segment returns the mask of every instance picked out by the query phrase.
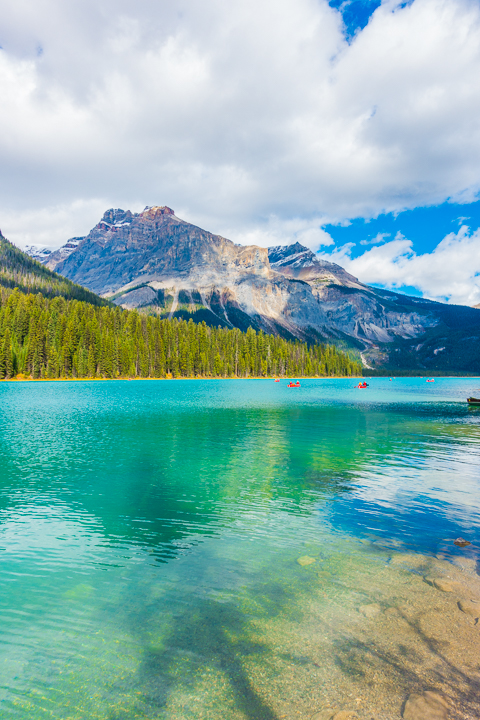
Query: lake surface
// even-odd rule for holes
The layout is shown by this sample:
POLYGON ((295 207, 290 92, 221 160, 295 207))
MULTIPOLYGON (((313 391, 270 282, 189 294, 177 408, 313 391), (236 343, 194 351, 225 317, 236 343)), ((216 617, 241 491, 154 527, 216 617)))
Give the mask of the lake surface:
POLYGON ((469 408, 464 400, 480 386, 480 379, 378 379, 366 390, 354 389, 355 380, 304 380, 299 390, 268 380, 0 383, 0 717, 27 720, 128 720, 133 719, 204 720, 327 720, 340 710, 355 712, 360 719, 397 720, 409 695, 432 690, 444 696, 454 718, 480 717, 480 629, 472 602, 480 598, 479 556, 480 540, 480 408, 469 408), (462 549, 452 543, 461 535, 473 544, 462 549))

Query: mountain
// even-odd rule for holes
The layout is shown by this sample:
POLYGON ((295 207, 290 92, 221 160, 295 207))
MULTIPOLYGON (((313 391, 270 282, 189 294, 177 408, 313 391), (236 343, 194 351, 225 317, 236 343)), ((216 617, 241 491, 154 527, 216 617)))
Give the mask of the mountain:
POLYGON ((196 320, 205 320, 209 323, 244 329, 250 326, 290 338, 304 339, 312 334, 308 327, 308 308, 303 308, 302 297, 315 306, 307 284, 288 280, 271 270, 267 249, 237 245, 221 236, 207 232, 176 217, 173 211, 166 207, 154 207, 137 214, 120 210, 109 210, 95 227, 67 257, 65 247, 51 254, 45 264, 52 269, 127 308, 139 307, 152 308, 166 316, 190 315, 196 320), (296 295, 294 306, 297 310, 295 318, 290 318, 286 305, 296 295))
POLYGON ((480 313, 475 309, 465 306, 450 305, 370 287, 360 282, 338 265, 320 260, 308 249, 298 244, 294 245, 270 248, 269 255, 272 266, 287 276, 306 279, 312 289, 312 293, 330 314, 331 325, 339 332, 343 330, 353 344, 355 340, 364 345, 361 355, 364 365, 371 370, 383 368, 393 373, 418 371, 459 372, 480 372, 480 313))
POLYGON ((24 248, 24 252, 35 260, 45 264, 52 252, 50 248, 38 245, 28 245, 24 248))
POLYGON ((366 290, 367 286, 359 282, 357 278, 351 275, 340 266, 320 259, 310 250, 298 243, 286 246, 279 246, 268 248, 270 267, 286 276, 315 284, 325 283, 366 290))
MULTIPOLYGON (((53 272, 28 254, 20 250, 6 239, 0 230, 0 288, 10 289, 17 288, 23 292, 40 293, 48 297, 62 296, 68 299, 74 299, 88 302, 95 305, 107 305, 107 302, 85 288, 58 274, 53 272)), ((47 252, 43 261, 49 257, 47 252)))
MULTIPOLYGON (((0 232, 0 380, 29 376, 33 378, 203 377, 300 376, 349 376, 361 374, 361 364, 332 346, 318 345, 312 346, 249 330, 243 333, 236 329, 217 328, 176 319, 168 320, 122 310, 86 289, 57 274, 11 244, 0 232)), ((69 241, 66 249, 56 254, 63 262, 80 244, 69 241)), ((48 261, 53 253, 43 252, 39 256, 48 261)), ((39 253, 38 246, 30 246, 30 252, 39 253)))
POLYGON ((141 213, 109 209, 98 224, 84 238, 75 238, 42 261, 51 269, 124 307, 151 310, 165 317, 190 317, 213 324, 244 329, 249 326, 286 337, 310 341, 327 340, 360 353, 366 368, 376 369, 475 372, 480 370, 480 312, 471 308, 447 305, 367 286, 336 264, 319 259, 307 248, 297 243, 286 247, 264 248, 240 245, 181 220, 169 207, 148 207, 141 213))

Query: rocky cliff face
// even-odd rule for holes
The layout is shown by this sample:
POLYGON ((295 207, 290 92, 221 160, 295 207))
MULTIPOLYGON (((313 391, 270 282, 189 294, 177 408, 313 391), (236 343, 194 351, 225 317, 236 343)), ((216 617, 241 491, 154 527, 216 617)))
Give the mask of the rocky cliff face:
POLYGON ((362 289, 367 288, 339 265, 319 259, 312 251, 298 243, 287 246, 276 246, 268 249, 268 254, 271 267, 286 276, 299 279, 316 284, 324 283, 362 289))
MULTIPOLYGON (((313 340, 328 339, 361 351, 365 365, 394 364, 401 358, 404 364, 409 358, 428 367, 429 357, 438 365, 448 343, 440 350, 433 346, 441 333, 452 335, 452 327, 446 321, 445 306, 439 304, 368 287, 337 265, 319 259, 309 249, 297 244, 266 249, 254 246, 242 246, 183 221, 169 207, 148 207, 141 213, 110 209, 86 237, 73 239, 57 251, 45 256, 43 262, 51 269, 124 307, 148 308, 169 317, 182 316, 244 329, 249 326, 286 336, 313 340)), ((480 312, 464 308, 476 317, 480 327, 480 312)), ((467 318, 467 326, 475 325, 472 318, 467 318)))
POLYGON ((289 246, 269 248, 269 257, 272 267, 288 277, 301 279, 308 283, 312 293, 328 318, 328 325, 334 327, 337 332, 344 333, 364 344, 366 349, 371 344, 392 342, 396 337, 413 338, 425 333, 425 329, 436 325, 439 321, 432 313, 430 307, 411 307, 407 310, 403 302, 400 308, 395 307, 395 303, 385 301, 385 296, 380 292, 365 285, 338 265, 319 259, 308 249, 297 243, 289 246))

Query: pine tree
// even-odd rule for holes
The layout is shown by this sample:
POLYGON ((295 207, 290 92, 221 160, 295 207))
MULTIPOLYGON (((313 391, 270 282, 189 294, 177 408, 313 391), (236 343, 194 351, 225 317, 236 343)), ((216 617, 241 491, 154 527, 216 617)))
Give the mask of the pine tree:
POLYGON ((88 377, 96 377, 96 365, 93 345, 91 344, 89 348, 88 354, 87 367, 88 377))
POLYGON ((1 379, 5 378, 6 374, 6 357, 5 344, 5 340, 2 341, 4 342, 0 342, 0 379, 1 379))
POLYGON ((5 376, 7 379, 14 377, 14 361, 12 349, 11 336, 10 328, 8 326, 5 331, 4 340, 5 366, 5 376))

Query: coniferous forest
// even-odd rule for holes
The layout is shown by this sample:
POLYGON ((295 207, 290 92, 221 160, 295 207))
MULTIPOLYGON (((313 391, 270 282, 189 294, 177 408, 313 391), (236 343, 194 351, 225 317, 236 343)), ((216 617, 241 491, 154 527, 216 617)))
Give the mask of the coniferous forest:
POLYGON ((245 333, 237 329, 218 328, 183 320, 170 320, 110 306, 103 306, 61 296, 47 297, 40 293, 25 293, 3 287, 1 291, 0 324, 0 378, 11 378, 20 374, 34 378, 209 377, 330 376, 361 375, 361 366, 331 345, 309 346, 305 343, 289 341, 249 329, 245 333))
POLYGON ((62 296, 68 298, 75 299, 98 305, 107 305, 107 302, 94 293, 81 286, 74 283, 49 269, 23 252, 7 240, 0 231, 0 287, 13 289, 17 288, 23 292, 39 292, 48 297, 62 296))

